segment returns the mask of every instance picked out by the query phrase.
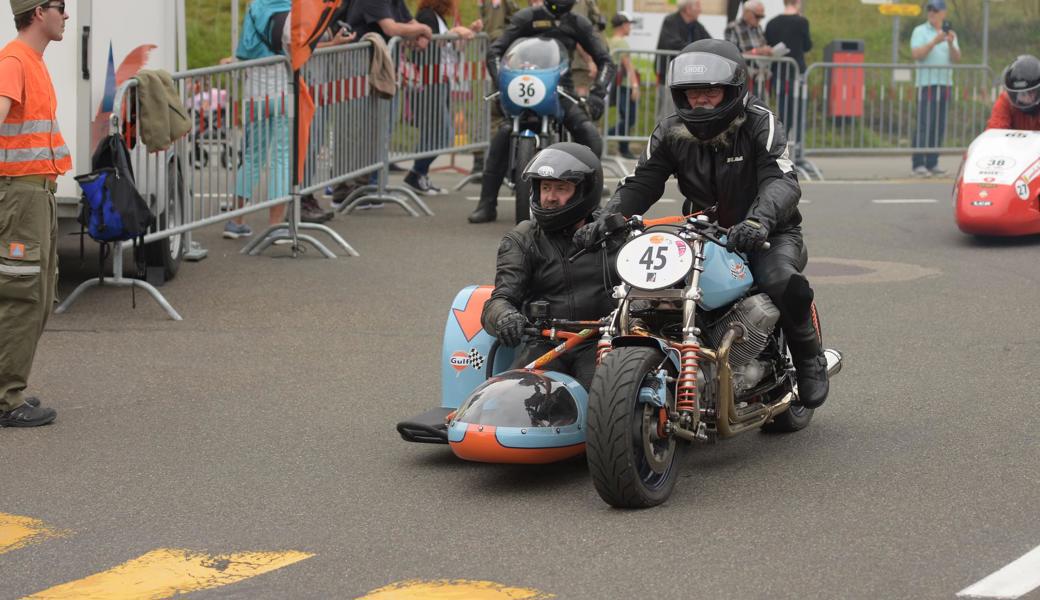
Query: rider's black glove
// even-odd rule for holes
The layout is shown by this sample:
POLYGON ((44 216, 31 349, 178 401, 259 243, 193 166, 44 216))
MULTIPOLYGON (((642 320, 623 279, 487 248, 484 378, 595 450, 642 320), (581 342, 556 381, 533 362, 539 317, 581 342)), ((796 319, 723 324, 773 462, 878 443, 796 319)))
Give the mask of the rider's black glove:
POLYGON ((598 121, 603 114, 605 107, 605 102, 603 97, 595 94, 590 94, 585 103, 586 110, 588 113, 592 121, 598 121))
POLYGON ((529 324, 527 320, 522 314, 516 311, 506 313, 497 319, 494 325, 497 333, 497 339, 504 345, 510 347, 514 347, 520 344, 525 329, 529 324))
POLYGON ((732 252, 737 251, 745 253, 749 253, 757 249, 767 240, 769 232, 766 227, 756 220, 750 219, 746 219, 730 228, 727 237, 726 249, 732 252))
POLYGON ((596 220, 584 225, 575 231, 572 239, 573 243, 579 250, 592 251, 596 250, 598 245, 602 240, 605 234, 605 226, 603 220, 596 220))

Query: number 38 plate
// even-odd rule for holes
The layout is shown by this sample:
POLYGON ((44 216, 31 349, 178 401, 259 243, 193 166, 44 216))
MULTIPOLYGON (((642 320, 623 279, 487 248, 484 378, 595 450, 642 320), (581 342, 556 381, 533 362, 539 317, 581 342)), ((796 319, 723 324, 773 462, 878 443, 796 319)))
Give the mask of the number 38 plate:
POLYGON ((672 286, 685 278, 693 266, 692 248, 685 241, 673 234, 656 232, 642 235, 629 241, 620 249, 616 261, 618 274, 625 282, 633 287, 645 290, 659 290, 672 286))

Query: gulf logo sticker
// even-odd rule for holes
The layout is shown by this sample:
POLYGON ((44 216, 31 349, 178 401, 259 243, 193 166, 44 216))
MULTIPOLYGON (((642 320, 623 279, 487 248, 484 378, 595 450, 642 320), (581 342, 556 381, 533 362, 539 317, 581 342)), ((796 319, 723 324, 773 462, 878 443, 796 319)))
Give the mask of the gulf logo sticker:
POLYGON ((449 360, 449 362, 453 369, 460 373, 468 367, 470 362, 469 354, 467 352, 457 351, 452 354, 449 360))
POLYGON ((663 242, 665 238, 663 236, 659 235, 652 235, 650 238, 650 243, 654 245, 658 245, 662 243, 663 242))

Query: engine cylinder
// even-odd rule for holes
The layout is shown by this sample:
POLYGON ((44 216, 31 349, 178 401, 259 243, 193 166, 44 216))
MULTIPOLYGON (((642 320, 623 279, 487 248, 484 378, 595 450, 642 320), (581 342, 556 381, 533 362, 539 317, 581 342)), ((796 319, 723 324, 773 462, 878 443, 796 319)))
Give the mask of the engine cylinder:
POLYGON ((737 324, 743 329, 743 336, 732 345, 729 357, 731 366, 743 366, 758 356, 766 346, 770 335, 775 327, 780 315, 779 309, 773 304, 767 294, 762 293, 745 298, 733 306, 724 316, 708 326, 705 331, 706 337, 713 347, 718 348, 726 332, 732 325, 737 324))

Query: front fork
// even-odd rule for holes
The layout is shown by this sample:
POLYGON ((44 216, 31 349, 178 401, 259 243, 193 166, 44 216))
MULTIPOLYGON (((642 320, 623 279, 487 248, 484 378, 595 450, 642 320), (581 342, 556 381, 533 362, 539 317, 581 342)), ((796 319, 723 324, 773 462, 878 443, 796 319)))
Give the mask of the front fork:
POLYGON ((698 398, 698 377, 701 348, 699 344, 700 331, 695 325, 697 302, 701 296, 699 280, 704 268, 705 252, 705 240, 697 236, 689 240, 694 256, 694 262, 683 299, 683 316, 682 343, 675 345, 680 354, 680 370, 677 378, 675 411, 678 415, 678 428, 672 430, 680 437, 691 440, 695 438, 700 422, 700 408, 698 398))

